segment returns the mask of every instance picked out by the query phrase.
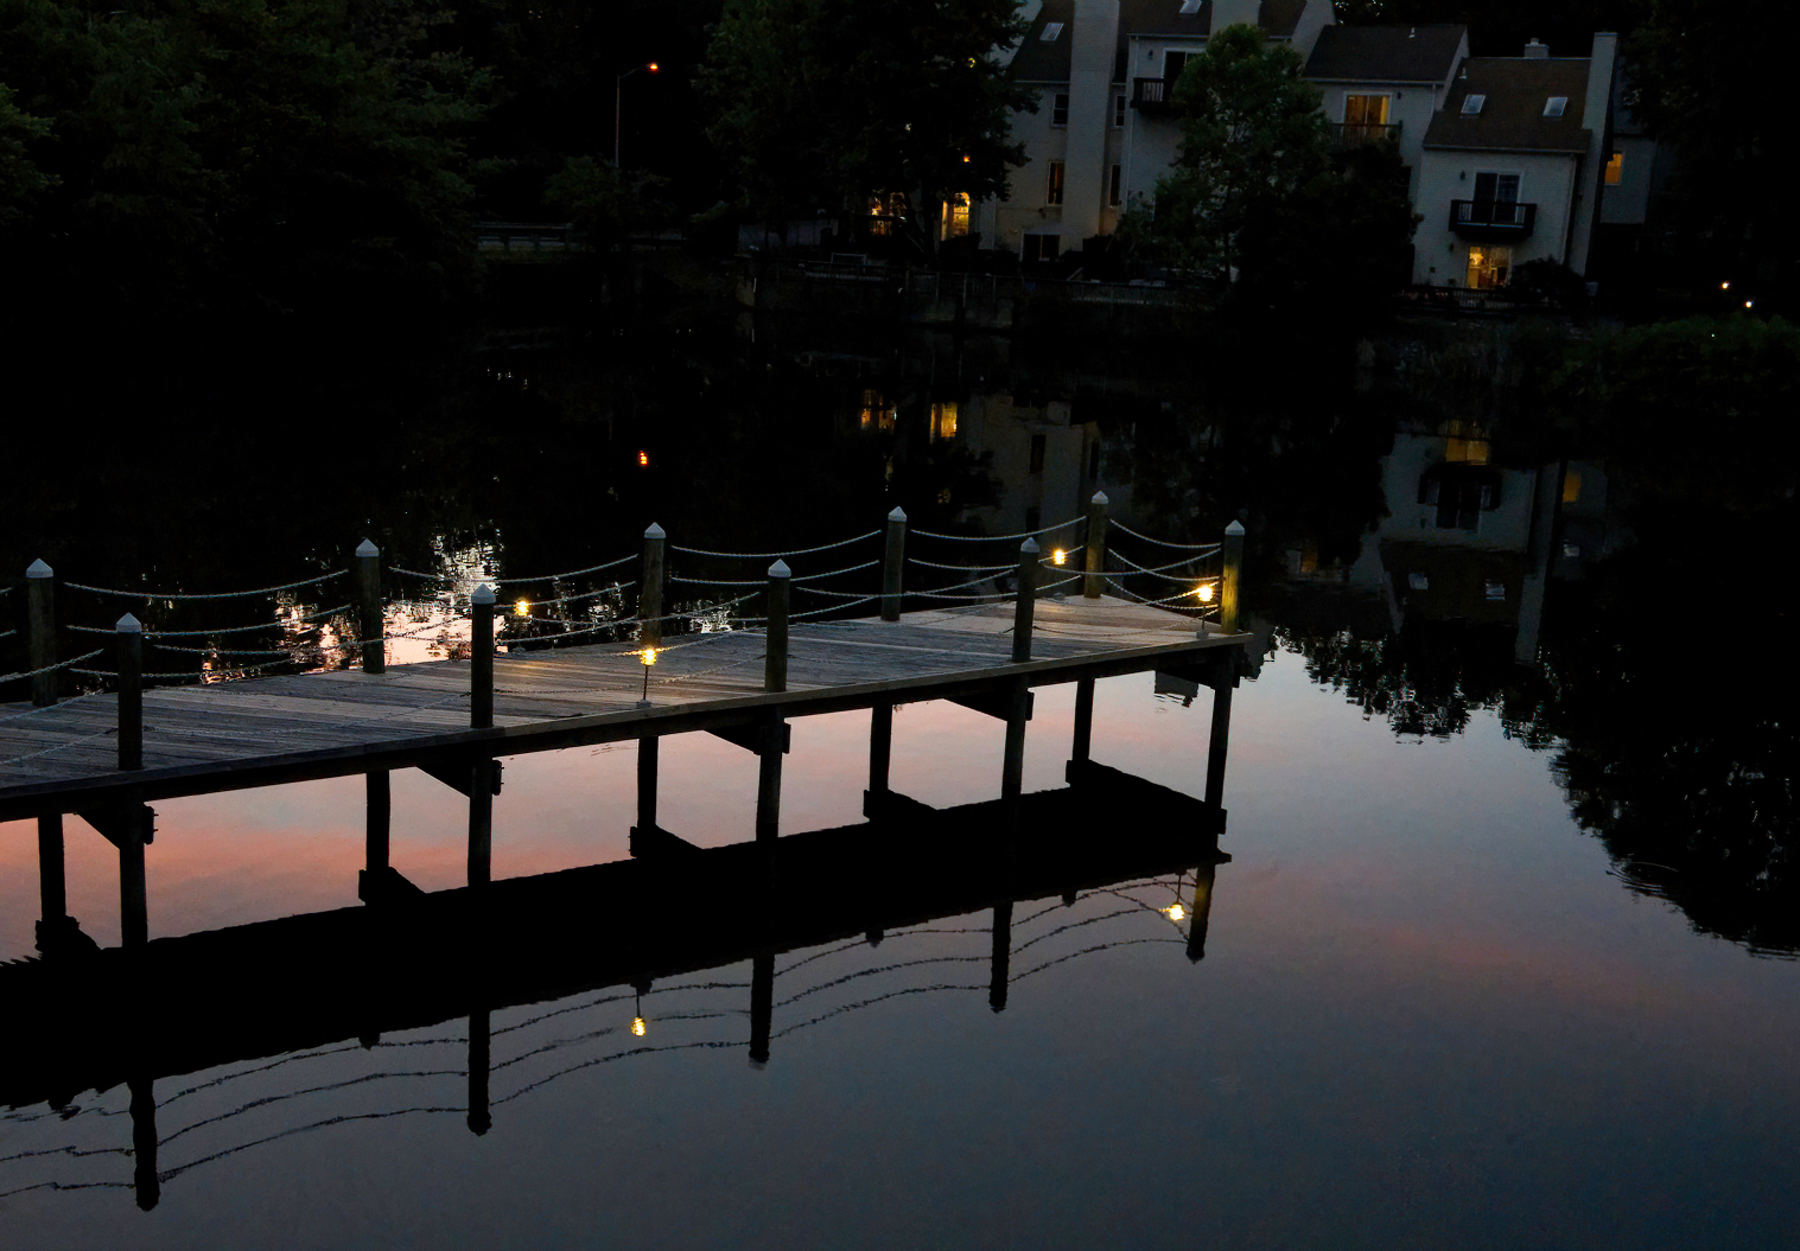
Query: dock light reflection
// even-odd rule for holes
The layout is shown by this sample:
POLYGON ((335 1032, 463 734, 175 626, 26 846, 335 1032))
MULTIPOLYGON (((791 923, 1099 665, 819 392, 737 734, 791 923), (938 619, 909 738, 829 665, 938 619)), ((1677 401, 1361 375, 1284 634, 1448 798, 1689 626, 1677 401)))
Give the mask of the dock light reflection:
POLYGON ((646 1033, 647 1025, 645 1019, 640 1016, 635 1016, 632 1021, 630 1026, 633 1036, 643 1037, 646 1033))
POLYGON ((1186 910, 1181 903, 1175 902, 1162 910, 1172 921, 1179 923, 1186 917, 1186 910))

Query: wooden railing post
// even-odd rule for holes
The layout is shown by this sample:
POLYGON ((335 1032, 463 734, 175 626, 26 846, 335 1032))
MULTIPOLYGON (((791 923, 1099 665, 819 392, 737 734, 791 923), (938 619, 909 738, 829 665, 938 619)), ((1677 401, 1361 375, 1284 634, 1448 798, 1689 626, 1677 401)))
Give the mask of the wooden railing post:
POLYGON ((1020 558, 1017 575, 1018 583, 1016 599, 1012 651, 1012 661, 1016 663, 1027 661, 1031 658, 1031 648, 1037 574, 1040 549, 1035 539, 1027 538, 1020 546, 1020 558))
POLYGON ((1222 544, 1222 572, 1220 590, 1220 624, 1225 633, 1237 632, 1239 617, 1239 587, 1246 529, 1241 522, 1233 520, 1225 529, 1222 544))
POLYGON ((118 719, 117 742, 118 769, 137 770, 142 768, 143 723, 142 710, 142 661, 143 635, 141 623, 131 614, 127 613, 116 623, 116 667, 118 682, 118 719))
POLYGON ((1087 512, 1085 574, 1083 582, 1083 596, 1089 599, 1097 599, 1103 594, 1105 545, 1108 525, 1108 498, 1103 492, 1096 492, 1090 500, 1087 512))
MULTIPOLYGON (((29 667, 33 670, 44 669, 56 664, 56 644, 54 630, 54 581, 52 568, 40 559, 34 561, 26 570, 29 667)), ((37 673, 32 679, 32 703, 43 708, 56 702, 59 675, 55 672, 37 673)))
POLYGON ((639 642, 650 647, 659 646, 663 638, 663 589, 665 574, 665 532, 658 524, 652 523, 644 533, 643 565, 639 591, 639 642))
POLYGON ((359 609, 359 627, 362 667, 365 673, 379 675, 385 673, 385 655, 384 618, 380 574, 380 552, 371 540, 365 539, 355 550, 354 560, 356 592, 359 609))
POLYGON ((765 666, 765 692, 781 692, 786 690, 788 663, 788 625, 791 571, 784 561, 777 559, 768 570, 766 647, 765 666))
POLYGON ((881 619, 890 622, 898 621, 901 613, 906 526, 906 515, 900 507, 896 507, 888 514, 883 565, 883 590, 881 604, 881 619))
POLYGON ((471 726, 478 729, 489 728, 493 725, 494 608, 496 596, 491 587, 484 583, 476 588, 471 598, 473 623, 471 645, 471 726))

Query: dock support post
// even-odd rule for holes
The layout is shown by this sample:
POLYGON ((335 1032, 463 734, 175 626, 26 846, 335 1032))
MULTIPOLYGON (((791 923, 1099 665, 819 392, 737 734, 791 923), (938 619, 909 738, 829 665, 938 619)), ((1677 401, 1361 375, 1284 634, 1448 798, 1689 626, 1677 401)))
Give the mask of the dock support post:
POLYGON ((895 507, 887 517, 886 536, 883 564, 883 590, 881 604, 881 619, 890 622, 898 621, 901 614, 906 526, 906 515, 900 507, 895 507))
POLYGON ((1217 808, 1221 804, 1227 755, 1232 695, 1232 690, 1237 681, 1234 649, 1226 649, 1213 685, 1213 703, 1207 761, 1204 801, 1210 807, 1217 808))
POLYGON ((868 792, 873 799, 885 796, 890 788, 890 769, 894 704, 884 700, 871 706, 871 720, 868 792))
POLYGON ((1108 523, 1108 498, 1103 492, 1096 492, 1090 500, 1087 511, 1086 544, 1083 596, 1088 599, 1097 599, 1102 595, 1104 584, 1104 562, 1108 523))
MULTIPOLYGON (((52 568, 41 559, 33 561, 26 571, 27 587, 28 649, 29 667, 33 670, 40 670, 56 664, 56 646, 54 630, 54 581, 52 568)), ((56 703, 59 673, 43 672, 32 677, 32 702, 34 706, 43 707, 56 703)))
POLYGON ((134 1157, 134 1188, 137 1205, 145 1212, 154 1209, 160 1201, 160 1177, 158 1167, 159 1138, 156 1126, 156 1107, 153 1078, 141 1075, 127 1081, 130 1094, 129 1112, 132 1122, 134 1157))
POLYGON ((385 877, 390 866, 391 777, 389 769, 370 769, 365 776, 366 796, 365 879, 374 890, 379 890, 378 880, 385 877))
POLYGON ((788 627, 791 571, 784 561, 777 559, 768 570, 766 641, 765 652, 765 692, 778 693, 786 690, 788 662, 788 627))
POLYGON ((492 1121, 490 1098, 491 1036, 491 1010, 484 1008, 471 1011, 469 1019, 468 1068, 468 1107, 466 1123, 471 1132, 478 1136, 484 1135, 491 1129, 492 1121))
POLYGON ((142 714, 142 626, 132 614, 127 613, 116 623, 116 667, 118 682, 117 706, 118 710, 117 758, 119 770, 138 770, 142 768, 143 721, 142 714))
POLYGON ((659 759, 659 737, 647 736, 637 740, 637 829, 644 832, 646 839, 650 838, 657 825, 658 773, 659 759))
POLYGON ((1014 682, 1008 694, 1008 705, 1003 762, 1002 799, 1017 800, 1022 794, 1022 779, 1026 728, 1030 695, 1028 686, 1022 678, 1014 682))
POLYGON ((471 661, 471 727, 478 729, 491 728, 493 724, 494 608, 496 596, 491 587, 484 583, 476 588, 471 597, 472 618, 471 661))
POLYGON ((755 827, 755 838, 758 843, 773 842, 778 836, 781 789, 783 722, 777 713, 765 723, 763 741, 759 756, 759 772, 755 827))
POLYGON ((384 619, 380 580, 379 549, 366 537, 355 550, 356 593, 359 609, 359 633, 361 641, 361 662, 364 673, 378 675, 385 673, 385 652, 384 619))
POLYGON ((120 810, 122 818, 116 825, 120 868, 121 944, 127 949, 142 948, 148 941, 145 847, 151 835, 154 812, 141 804, 129 804, 120 810))
POLYGON ((492 811, 493 806, 495 761, 482 756, 473 763, 469 804, 468 883, 471 888, 485 887, 491 879, 492 811))
POLYGON ((1090 759, 1091 736, 1095 687, 1095 680, 1089 677, 1077 680, 1071 758, 1076 761, 1085 762, 1090 759))
POLYGON ((36 928, 36 946, 39 951, 48 953, 69 924, 66 917, 66 885, 63 816, 58 813, 40 815, 37 820, 40 885, 41 918, 36 928))
POLYGON ((749 1056, 752 1067, 760 1071, 769 1062, 772 1020, 774 957, 772 953, 764 952, 753 956, 751 991, 751 1034, 749 1056))
POLYGON ((1203 959, 1216 876, 1216 864, 1209 862, 1196 869, 1196 882, 1186 954, 1192 963, 1203 959))
POLYGON ((1222 571, 1220 591, 1220 625, 1225 633, 1237 632, 1239 621, 1239 586, 1245 539, 1245 527, 1235 519, 1225 529, 1222 544, 1222 571))
POLYGON ((991 1010, 997 1013, 1006 1009, 1009 981, 1011 928, 1013 905, 1011 899, 995 904, 992 935, 989 1003, 991 1010))
POLYGON ((1021 545, 1017 579, 1018 583, 1016 596, 1011 659, 1015 664, 1030 660, 1037 575, 1040 549, 1035 539, 1027 538, 1021 545))
POLYGON ((644 532, 643 564, 639 590, 639 641, 646 647, 660 646, 663 638, 663 589, 665 574, 665 532, 660 525, 653 523, 644 532))

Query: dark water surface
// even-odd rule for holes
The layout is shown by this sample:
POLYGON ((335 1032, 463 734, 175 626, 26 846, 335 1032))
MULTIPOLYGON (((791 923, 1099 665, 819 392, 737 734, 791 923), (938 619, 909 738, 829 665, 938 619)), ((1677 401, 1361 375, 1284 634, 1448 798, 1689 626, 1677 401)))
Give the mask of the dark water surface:
MULTIPOLYGON (((1517 660, 1518 619, 1367 625, 1368 597, 1317 595, 1316 573, 1284 582, 1269 551, 1257 607, 1264 659, 1236 694, 1222 846, 1202 961, 1189 961, 1195 867, 1014 905, 1005 1011, 991 1008, 991 910, 777 956, 769 1063, 750 1064, 750 963, 496 1011, 491 1022, 491 1130, 470 1132, 467 1018, 361 1043, 354 1037, 155 1082, 159 1202, 140 1212, 127 1086, 0 1111, 0 1246, 13 1247, 1790 1247, 1800 1210, 1788 1167, 1800 1142, 1800 967, 1792 961, 1790 771, 1779 678, 1756 678, 1764 653, 1658 667, 1688 636, 1636 610, 1657 589, 1632 571, 1551 588, 1540 647, 1517 660)), ((653 486, 631 476, 638 443, 616 389, 586 416, 556 407, 566 440, 544 456, 529 408, 406 427, 382 493, 287 478, 272 527, 246 521, 222 542, 305 576, 334 548, 297 539, 292 510, 328 496, 307 532, 377 530, 398 561, 496 559, 566 569, 626 550, 648 515, 740 548, 792 540, 814 486, 832 483, 831 524, 965 488, 968 466, 859 432, 854 387, 799 374, 782 440, 742 427, 743 396, 654 430, 653 486), (793 485, 766 496, 758 485, 785 454, 793 485), (453 487, 479 465, 492 493, 453 487)), ((153 938, 354 904, 363 830, 361 781, 352 779, 161 803, 148 880, 153 938)), ((510 760, 495 811, 496 878, 622 859, 633 814, 633 751, 583 748, 510 760)), ((1156 693, 1148 675, 1099 684, 1094 758, 1190 794, 1200 792, 1209 705, 1156 693)), ((894 788, 935 806, 988 800, 999 792, 1002 729, 980 714, 939 702, 901 708, 895 723, 894 788)), ((663 746, 661 824, 706 847, 751 837, 755 758, 717 739, 690 734, 663 746)), ((784 784, 784 833, 859 820, 869 717, 858 712, 797 721, 784 784)), ((461 884, 465 801, 412 770, 394 777, 394 866, 428 891, 461 884)), ((58 564, 247 585, 197 555, 210 521, 189 517, 131 539, 136 565, 66 539, 58 564)), ((116 865, 109 844, 70 821, 69 910, 101 944, 118 942, 116 865)), ((31 957, 37 886, 33 827, 0 824, 0 959, 31 957)), ((1071 688, 1042 689, 1027 740, 1027 790, 1061 786, 1073 712, 1071 688)), ((1129 839, 1133 812, 1094 822, 1094 840, 1129 839)), ((1106 464, 1131 461, 1114 426, 1106 464)))

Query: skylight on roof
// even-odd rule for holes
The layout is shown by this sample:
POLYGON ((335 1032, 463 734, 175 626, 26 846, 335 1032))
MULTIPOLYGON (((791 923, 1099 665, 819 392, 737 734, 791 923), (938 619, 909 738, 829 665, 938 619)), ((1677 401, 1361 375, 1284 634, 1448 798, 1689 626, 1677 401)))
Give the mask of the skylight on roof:
POLYGON ((1182 0, 1180 11, 1180 15, 1192 15, 1198 12, 1201 6, 1202 0, 1182 0))
POLYGON ((1054 41, 1060 36, 1065 24, 1061 22, 1047 22, 1043 28, 1039 39, 1048 42, 1054 41))
POLYGON ((1568 96, 1552 96, 1547 98, 1543 116, 1547 118, 1559 118, 1563 116, 1568 102, 1568 96))
POLYGON ((1466 96, 1461 109, 1462 116, 1476 116, 1481 113, 1485 103, 1485 94, 1471 94, 1466 96))

